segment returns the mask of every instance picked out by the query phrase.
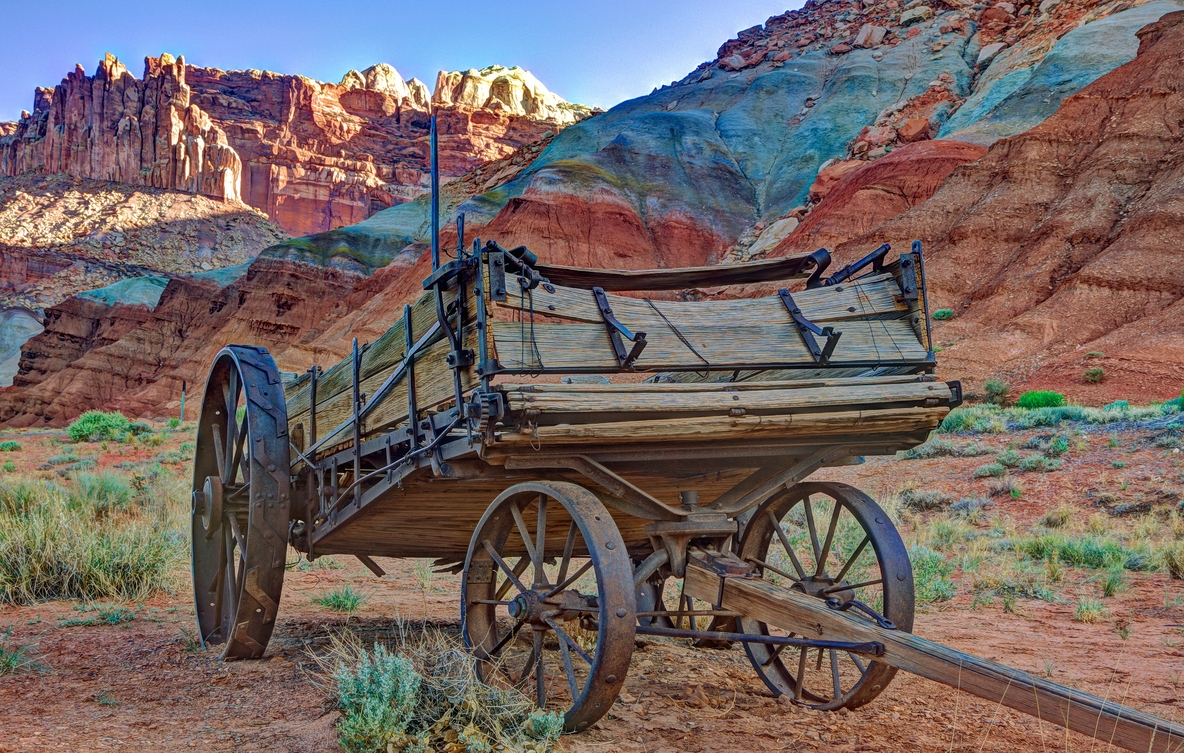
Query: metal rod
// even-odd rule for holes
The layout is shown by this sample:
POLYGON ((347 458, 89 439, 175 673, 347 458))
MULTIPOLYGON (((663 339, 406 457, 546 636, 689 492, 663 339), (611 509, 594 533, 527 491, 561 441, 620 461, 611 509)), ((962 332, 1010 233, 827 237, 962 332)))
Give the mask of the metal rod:
POLYGON ((309 399, 310 413, 310 436, 309 443, 310 447, 316 446, 317 440, 316 406, 317 400, 318 366, 314 365, 310 368, 310 395, 309 399))
POLYGON ((431 250, 432 272, 438 270, 440 266, 439 225, 439 176, 438 153, 437 116, 433 112, 430 123, 430 162, 431 184, 431 250))
POLYGON ((355 505, 360 501, 360 487, 355 482, 361 477, 361 438, 360 415, 361 402, 360 387, 360 354, 357 338, 353 338, 352 344, 353 366, 352 382, 353 392, 353 434, 354 442, 353 477, 355 481, 354 496, 355 505))
MULTIPOLYGON (((418 417, 414 372, 414 359, 406 361, 407 365, 408 403, 408 427, 411 431, 409 441, 411 451, 417 450, 419 444, 418 417)), ((405 340, 405 358, 412 352, 413 344, 412 318, 410 304, 404 304, 405 340)))
POLYGON ((864 642, 860 643, 839 641, 831 641, 784 637, 768 635, 668 628, 640 625, 636 627, 636 633, 670 637, 715 640, 723 640, 739 642, 847 651, 851 653, 873 656, 882 656, 884 652, 884 645, 878 642, 864 642))

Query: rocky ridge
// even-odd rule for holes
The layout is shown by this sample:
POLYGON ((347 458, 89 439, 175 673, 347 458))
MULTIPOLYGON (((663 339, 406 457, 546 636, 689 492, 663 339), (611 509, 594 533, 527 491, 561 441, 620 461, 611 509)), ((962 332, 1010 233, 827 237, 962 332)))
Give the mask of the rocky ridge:
POLYGON ((0 126, 0 175, 67 173, 72 176, 187 191, 217 198, 239 199, 263 211, 290 234, 309 234, 359 222, 382 209, 418 197, 428 186, 427 114, 435 102, 441 119, 441 170, 446 178, 461 175, 484 162, 506 156, 525 144, 592 114, 589 108, 564 102, 523 69, 496 66, 478 71, 442 72, 432 98, 421 81, 406 81, 386 63, 347 73, 339 84, 257 70, 229 71, 192 66, 169 55, 146 58, 143 79, 136 79, 119 60, 108 54, 91 77, 80 66, 53 89, 37 89, 33 111, 16 123, 0 126))

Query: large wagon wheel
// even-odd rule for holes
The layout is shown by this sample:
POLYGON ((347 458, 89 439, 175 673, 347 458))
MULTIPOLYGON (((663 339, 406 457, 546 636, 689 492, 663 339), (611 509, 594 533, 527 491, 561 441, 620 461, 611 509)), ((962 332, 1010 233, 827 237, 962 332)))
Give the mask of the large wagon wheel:
POLYGON ((204 643, 223 644, 222 659, 261 658, 273 630, 283 581, 290 510, 289 449, 285 398, 276 366, 266 349, 231 344, 218 353, 208 378, 199 421, 194 464, 192 523, 192 568, 199 633, 204 643))
MULTIPOLYGON (((868 496, 846 484, 821 482, 798 484, 759 506, 749 524, 739 547, 739 557, 756 566, 765 579, 818 598, 862 601, 905 632, 912 629, 914 605, 913 577, 906 547, 886 513, 868 496)), ((860 707, 872 700, 888 685, 897 669, 847 652, 817 649, 782 650, 771 645, 748 643, 746 651, 759 676, 776 695, 786 694, 807 706, 823 710, 860 707)), ((792 635, 750 617, 741 617, 741 627, 745 633, 792 635)), ((846 613, 861 614, 856 608, 846 613)))
POLYGON ((490 684, 519 687, 534 697, 540 707, 562 709, 568 731, 583 731, 609 711, 623 685, 634 645, 636 614, 630 558, 615 523, 601 502, 588 490, 567 482, 526 482, 508 488, 492 504, 476 528, 467 555, 462 590, 462 628, 466 645, 476 654, 480 678, 490 684))

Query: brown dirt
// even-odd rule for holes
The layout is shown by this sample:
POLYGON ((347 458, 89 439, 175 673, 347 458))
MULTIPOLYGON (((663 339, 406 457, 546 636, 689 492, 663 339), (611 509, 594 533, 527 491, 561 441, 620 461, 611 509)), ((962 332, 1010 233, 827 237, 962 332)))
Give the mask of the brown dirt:
MULTIPOLYGON (((437 574, 426 584, 415 561, 381 560, 389 575, 379 581, 355 561, 339 556, 337 570, 320 563, 288 573, 278 626, 265 660, 228 664, 192 647, 192 603, 185 589, 134 605, 135 619, 117 626, 62 626, 85 606, 58 601, 33 607, 0 606, 0 629, 11 629, 13 645, 33 644, 34 659, 45 669, 0 678, 0 751, 105 751, 137 746, 144 750, 333 751, 333 715, 313 681, 310 648, 322 645, 330 631, 349 629, 366 638, 389 635, 403 618, 413 631, 427 623, 454 633, 458 630, 457 577, 437 574), (341 617, 313 604, 313 597, 348 583, 370 595, 356 615, 341 617)), ((1034 751, 1103 750, 1101 744, 923 679, 901 674, 877 701, 855 712, 823 715, 774 700, 752 672, 742 651, 694 650, 683 642, 639 639, 626 689, 611 713, 590 732, 562 740, 565 751, 590 751, 1034 751)), ((1108 615, 1093 625, 1073 621, 1074 602, 1100 593, 1097 572, 1068 568, 1057 603, 1021 599, 1011 614, 998 603, 973 608, 969 575, 957 570, 958 596, 918 615, 916 634, 1177 721, 1184 721, 1184 699, 1179 689, 1184 662, 1184 631, 1168 625, 1184 622, 1184 585, 1162 573, 1129 573, 1127 589, 1104 601, 1108 615), (1126 641, 1116 631, 1121 623, 1131 627, 1126 641)), ((1057 504, 1074 504, 1078 520, 1097 510, 1099 490, 1126 496, 1184 486, 1184 455, 1153 446, 1146 431, 1098 428, 1079 434, 1062 471, 1046 474, 1024 473, 1021 498, 998 500, 990 512, 1024 529, 1057 504)), ((985 483, 970 476, 988 457, 904 461, 880 457, 860 466, 825 470, 817 476, 849 482, 882 499, 909 483, 961 496, 985 495, 985 483)), ((1 456, 29 472, 60 449, 60 432, 4 432, 22 442, 23 450, 1 456)), ((128 448, 84 444, 76 453, 108 465, 134 455, 128 448)), ((1002 450, 1033 435, 1028 433, 974 438, 1002 450)), ((134 452, 137 459, 178 446, 187 436, 178 432, 163 445, 134 452)), ((925 519, 906 519, 905 537, 925 519)), ((1126 519, 1111 519, 1116 529, 1130 526, 1126 519)), ((1167 502, 1152 515, 1166 516, 1167 502)))

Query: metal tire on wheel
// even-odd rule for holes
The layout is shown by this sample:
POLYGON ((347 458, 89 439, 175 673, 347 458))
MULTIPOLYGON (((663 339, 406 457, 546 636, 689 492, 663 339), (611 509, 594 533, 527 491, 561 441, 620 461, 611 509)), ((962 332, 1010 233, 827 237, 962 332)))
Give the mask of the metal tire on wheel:
POLYGON ((588 490, 567 482, 526 482, 508 488, 490 506, 474 532, 466 559, 462 589, 462 630, 466 646, 476 654, 481 679, 490 684, 521 687, 542 707, 563 708, 567 731, 583 731, 608 712, 623 685, 634 645, 636 612, 630 557, 617 527, 602 503, 588 490))
POLYGON ((277 367, 266 349, 232 344, 219 352, 212 365, 201 407, 194 461, 192 523, 192 569, 199 634, 204 643, 223 644, 222 659, 253 659, 262 657, 274 627, 283 582, 290 515, 290 456, 285 398, 277 367))
MULTIPOLYGON (((841 603, 855 598, 868 604, 906 633, 912 629, 914 606, 913 577, 907 549, 887 514, 871 498, 849 485, 829 482, 801 483, 764 502, 751 518, 739 546, 739 557, 757 568, 764 578, 822 599, 837 598, 841 603), (828 510, 816 516, 819 502, 828 510)), ((782 653, 772 645, 749 643, 745 648, 756 672, 776 695, 787 694, 803 705, 822 710, 856 708, 873 700, 895 676, 896 669, 881 662, 830 650, 824 667, 823 649, 784 650, 790 661, 783 661, 782 653), (810 652, 818 650, 817 662, 810 660, 810 652)), ((770 634, 770 626, 753 618, 740 617, 742 632, 770 634)), ((867 617, 854 609, 845 613, 867 617)))

